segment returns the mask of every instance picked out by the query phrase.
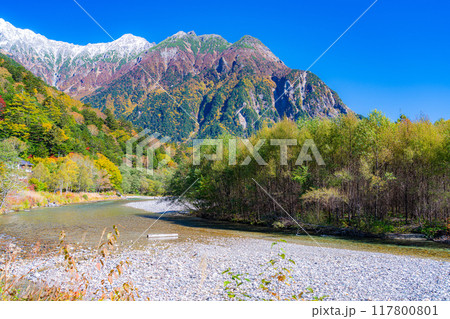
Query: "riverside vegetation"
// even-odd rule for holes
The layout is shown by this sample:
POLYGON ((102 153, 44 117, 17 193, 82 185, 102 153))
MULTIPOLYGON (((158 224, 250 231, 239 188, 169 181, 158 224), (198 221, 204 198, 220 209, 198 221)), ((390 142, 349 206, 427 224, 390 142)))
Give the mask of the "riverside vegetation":
MULTIPOLYGON (((239 165, 251 154, 242 142, 237 146, 236 165, 229 165, 227 142, 232 136, 224 136, 224 158, 217 161, 204 160, 198 165, 193 164, 192 157, 178 169, 170 183, 169 190, 171 194, 180 195, 190 187, 184 196, 192 203, 200 216, 213 219, 221 219, 260 224, 267 224, 279 227, 296 226, 284 210, 304 224, 329 225, 375 233, 420 231, 430 237, 443 235, 449 231, 449 197, 450 120, 442 120, 432 123, 424 118, 414 122, 403 116, 394 123, 379 112, 374 111, 366 119, 350 114, 334 119, 304 119, 297 122, 286 120, 265 128, 250 138, 252 145, 263 139, 289 139, 297 141, 297 146, 288 146, 287 163, 280 163, 280 146, 264 143, 258 152, 268 165, 260 166, 254 159, 247 165, 239 165), (296 166, 297 158, 306 139, 313 139, 326 165, 319 165, 313 160, 296 166), (267 193, 271 194, 278 203, 270 198, 267 193)), ((202 153, 215 153, 215 149, 210 146, 203 148, 202 153)))

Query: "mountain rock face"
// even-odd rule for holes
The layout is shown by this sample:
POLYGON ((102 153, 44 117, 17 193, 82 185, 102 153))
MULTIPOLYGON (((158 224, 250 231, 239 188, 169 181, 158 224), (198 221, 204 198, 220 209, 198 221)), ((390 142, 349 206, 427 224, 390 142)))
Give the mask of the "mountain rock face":
POLYGON ((196 35, 193 31, 186 33, 181 31, 156 45, 152 45, 144 39, 130 35, 126 35, 110 43, 81 46, 49 40, 28 30, 21 30, 0 19, 0 48, 37 75, 41 76, 45 81, 95 107, 103 110, 107 108, 141 126, 181 140, 195 133, 199 136, 216 136, 227 133, 245 136, 253 133, 266 123, 274 122, 284 117, 295 119, 302 117, 333 117, 350 112, 339 96, 313 73, 290 69, 259 40, 250 36, 245 36, 235 43, 230 43, 218 35, 196 35))

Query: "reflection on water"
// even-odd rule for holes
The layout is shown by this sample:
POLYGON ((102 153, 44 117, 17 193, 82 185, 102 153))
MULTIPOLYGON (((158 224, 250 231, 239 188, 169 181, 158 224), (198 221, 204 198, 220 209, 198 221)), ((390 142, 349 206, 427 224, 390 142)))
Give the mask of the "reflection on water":
POLYGON ((111 229, 112 225, 117 225, 121 233, 120 239, 125 248, 139 238, 133 247, 138 248, 144 246, 152 240, 146 238, 147 234, 179 234, 178 239, 173 239, 168 242, 191 240, 210 243, 215 241, 219 243, 223 237, 243 237, 264 239, 269 240, 284 239, 290 242, 307 245, 317 245, 316 241, 323 247, 352 249, 450 260, 450 253, 448 245, 436 243, 430 241, 416 242, 392 240, 368 239, 348 239, 333 237, 324 237, 314 236, 313 239, 305 235, 300 236, 278 233, 266 228, 223 222, 211 221, 193 217, 168 214, 162 216, 135 209, 124 205, 126 201, 107 201, 94 203, 70 205, 64 207, 35 209, 29 212, 14 213, 0 216, 0 234, 13 237, 22 243, 31 245, 37 242, 47 246, 53 246, 57 244, 60 231, 65 230, 67 241, 94 248, 98 244, 101 235, 105 228, 111 229), (145 230, 159 218, 149 231, 145 230))

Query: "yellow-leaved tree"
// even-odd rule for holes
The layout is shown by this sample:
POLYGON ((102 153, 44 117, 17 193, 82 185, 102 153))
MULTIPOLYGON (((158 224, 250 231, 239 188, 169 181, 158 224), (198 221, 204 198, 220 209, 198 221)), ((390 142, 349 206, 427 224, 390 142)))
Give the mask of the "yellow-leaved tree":
POLYGON ((98 158, 95 162, 97 169, 101 170, 105 170, 107 173, 110 181, 114 189, 119 190, 121 190, 122 176, 119 169, 116 165, 103 155, 99 153, 97 154, 98 158))

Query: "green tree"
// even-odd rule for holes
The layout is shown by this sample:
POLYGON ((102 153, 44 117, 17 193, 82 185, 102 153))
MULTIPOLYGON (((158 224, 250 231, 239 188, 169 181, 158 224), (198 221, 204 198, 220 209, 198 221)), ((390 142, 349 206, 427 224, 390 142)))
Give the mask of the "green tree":
POLYGON ((47 183, 50 177, 50 172, 48 168, 41 162, 38 162, 33 169, 32 177, 37 179, 40 183, 47 183))

